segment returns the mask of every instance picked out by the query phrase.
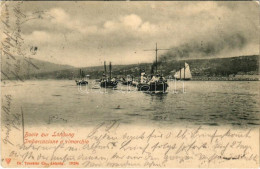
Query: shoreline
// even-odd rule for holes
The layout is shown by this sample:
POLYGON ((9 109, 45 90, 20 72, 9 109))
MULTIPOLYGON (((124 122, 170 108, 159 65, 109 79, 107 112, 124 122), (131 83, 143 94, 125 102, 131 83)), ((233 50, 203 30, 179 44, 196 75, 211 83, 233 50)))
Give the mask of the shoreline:
MULTIPOLYGON (((244 74, 246 75, 238 75, 220 76, 193 76, 192 79, 188 80, 184 80, 187 81, 260 81, 260 75, 255 74, 253 75, 248 75, 244 74)), ((28 78, 23 78, 21 79, 25 81, 28 80, 71 80, 75 81, 76 77, 75 79, 71 78, 28 78)), ((4 81, 20 81, 20 79, 12 78, 8 79, 1 79, 2 83, 4 81)), ((173 81, 176 79, 170 78, 166 79, 169 81, 173 81)), ((91 78, 88 80, 96 80, 99 78, 91 78)), ((178 79, 177 81, 179 81, 178 79)))
MULTIPOLYGON (((256 79, 246 79, 248 78, 243 79, 225 78, 226 77, 215 78, 210 77, 206 78, 205 77, 201 78, 195 78, 188 80, 183 80, 186 81, 260 81, 260 78, 256 79)), ((34 80, 38 81, 37 80, 41 81, 48 80, 58 80, 56 81, 62 80, 60 81, 65 80, 74 81, 74 79, 24 79, 24 81, 30 81, 34 80)), ((2 79, 1 82, 12 81, 19 81, 21 80, 15 79, 2 79)), ((174 81, 174 79, 166 79, 169 81, 174 81)), ((92 80, 97 80, 95 79, 89 79, 92 80)), ((176 80, 179 81, 181 80, 176 80)))

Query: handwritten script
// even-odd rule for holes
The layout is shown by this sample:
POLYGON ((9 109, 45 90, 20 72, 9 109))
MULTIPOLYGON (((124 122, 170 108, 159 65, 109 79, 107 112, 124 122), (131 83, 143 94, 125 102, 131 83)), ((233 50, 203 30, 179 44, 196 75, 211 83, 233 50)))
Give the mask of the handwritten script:
POLYGON ((60 130, 34 127, 27 130, 24 137, 25 143, 18 143, 8 149, 8 158, 15 159, 12 164, 16 166, 35 166, 55 167, 68 166, 89 167, 180 167, 184 166, 191 167, 197 166, 198 167, 224 167, 228 164, 232 164, 239 166, 248 165, 255 166, 259 165, 258 142, 257 143, 258 133, 253 129, 236 130, 232 129, 211 129, 200 126, 187 128, 160 129, 141 126, 135 126, 134 130, 131 126, 121 126, 119 122, 115 121, 101 123, 92 128, 88 127, 78 128, 60 128, 60 130))

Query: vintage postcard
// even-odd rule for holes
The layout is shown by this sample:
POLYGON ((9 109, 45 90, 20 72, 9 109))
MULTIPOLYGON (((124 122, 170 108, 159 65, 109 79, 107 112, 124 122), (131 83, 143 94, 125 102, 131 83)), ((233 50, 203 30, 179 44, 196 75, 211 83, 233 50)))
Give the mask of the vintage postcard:
POLYGON ((1 166, 8 168, 182 168, 259 168, 259 161, 260 90, 259 75, 259 1, 136 1, 1 1, 1 166))

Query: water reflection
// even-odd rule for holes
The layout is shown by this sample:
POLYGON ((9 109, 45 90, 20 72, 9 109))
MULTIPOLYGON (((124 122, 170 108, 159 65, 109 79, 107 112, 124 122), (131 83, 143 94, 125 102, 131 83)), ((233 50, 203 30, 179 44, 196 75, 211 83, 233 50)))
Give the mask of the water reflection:
POLYGON ((147 98, 151 100, 151 102, 158 102, 163 103, 163 102, 166 98, 167 97, 167 93, 166 92, 164 93, 161 92, 157 93, 152 93, 146 92, 148 93, 145 93, 147 97, 147 98))
MULTIPOLYGON (((49 117, 59 114, 60 118, 67 120, 66 125, 91 125, 108 120, 120 120, 121 123, 132 124, 157 125, 200 125, 221 126, 225 125, 230 126, 255 126, 259 125, 260 114, 259 109, 259 95, 258 90, 259 82, 199 82, 193 81, 185 82, 185 89, 186 93, 182 93, 182 84, 177 84, 176 89, 178 93, 173 92, 175 86, 169 82, 169 90, 165 93, 152 93, 138 92, 135 87, 118 86, 117 90, 100 88, 93 89, 94 86, 89 85, 79 91, 78 86, 74 85, 74 81, 63 81, 47 80, 45 81, 29 81, 15 85, 2 84, 6 89, 2 91, 2 95, 7 94, 12 94, 14 98, 12 105, 18 105, 13 107, 13 111, 19 111, 19 106, 22 105, 25 115, 27 125, 36 125, 40 124, 47 125, 49 121, 49 117)), ((61 121, 53 121, 51 125, 63 125, 61 121)))

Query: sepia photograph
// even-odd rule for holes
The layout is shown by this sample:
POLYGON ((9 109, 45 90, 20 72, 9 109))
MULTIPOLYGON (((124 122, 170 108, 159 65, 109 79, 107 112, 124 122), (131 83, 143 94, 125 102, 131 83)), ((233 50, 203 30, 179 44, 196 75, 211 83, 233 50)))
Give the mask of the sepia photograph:
POLYGON ((259 168, 260 87, 259 77, 259 1, 253 1, 47 1, 1 1, 1 163, 1 167, 31 168, 149 168, 259 168))

